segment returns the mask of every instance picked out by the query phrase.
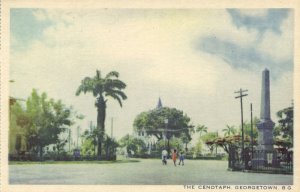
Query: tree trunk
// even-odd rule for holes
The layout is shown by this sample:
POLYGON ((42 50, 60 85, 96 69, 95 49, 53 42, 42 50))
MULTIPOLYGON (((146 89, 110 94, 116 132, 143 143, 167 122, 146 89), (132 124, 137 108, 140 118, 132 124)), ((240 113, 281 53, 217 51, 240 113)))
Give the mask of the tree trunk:
POLYGON ((109 144, 107 140, 106 145, 106 159, 109 160, 109 144))
POLYGON ((97 154, 97 159, 100 160, 101 160, 101 156, 102 144, 100 137, 99 139, 100 135, 98 138, 97 154))
POLYGON ((43 159, 42 160, 43 156, 43 148, 41 144, 39 147, 39 154, 40 158, 39 156, 41 162, 43 159))
POLYGON ((169 139, 167 141, 167 148, 168 154, 170 154, 170 150, 169 139))
POLYGON ((185 143, 186 147, 185 145, 185 151, 187 152, 188 151, 187 144, 189 143, 185 143))
POLYGON ((106 107, 106 102, 104 100, 103 96, 100 96, 97 100, 96 105, 98 114, 97 115, 97 128, 99 132, 98 135, 98 147, 97 151, 98 159, 99 161, 101 159, 102 151, 102 144, 105 132, 105 125, 106 107))

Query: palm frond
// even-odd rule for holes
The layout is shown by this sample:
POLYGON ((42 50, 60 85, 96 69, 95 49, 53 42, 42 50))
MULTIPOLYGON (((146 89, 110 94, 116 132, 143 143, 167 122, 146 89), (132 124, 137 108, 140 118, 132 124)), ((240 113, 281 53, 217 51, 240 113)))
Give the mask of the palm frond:
POLYGON ((119 77, 119 73, 115 71, 113 71, 109 72, 106 76, 105 79, 111 79, 109 78, 114 77, 118 78, 119 77))
POLYGON ((108 96, 112 97, 112 98, 117 100, 118 101, 120 106, 122 107, 122 101, 120 97, 116 94, 113 92, 108 92, 104 95, 108 96))
POLYGON ((77 97, 81 92, 87 93, 85 92, 91 92, 93 89, 93 79, 90 78, 90 77, 86 77, 81 81, 81 85, 78 88, 76 92, 77 97))
POLYGON ((126 100, 127 98, 126 94, 122 91, 118 90, 110 89, 105 91, 107 92, 106 93, 107 95, 114 94, 122 98, 122 100, 126 100))
POLYGON ((97 95, 102 95, 104 91, 103 87, 104 85, 103 86, 103 81, 99 80, 95 82, 95 85, 93 90, 93 94, 96 98, 97 95))
POLYGON ((108 88, 120 89, 119 90, 126 88, 126 84, 120 80, 116 79, 106 79, 105 82, 105 86, 106 90, 108 88))
POLYGON ((223 133, 224 132, 228 131, 228 129, 222 129, 223 133))

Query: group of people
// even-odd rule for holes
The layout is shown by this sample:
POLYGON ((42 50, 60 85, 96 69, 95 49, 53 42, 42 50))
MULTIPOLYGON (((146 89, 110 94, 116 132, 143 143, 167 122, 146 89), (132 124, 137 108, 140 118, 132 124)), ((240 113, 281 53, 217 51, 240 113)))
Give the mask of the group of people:
MULTIPOLYGON (((163 165, 166 165, 167 164, 168 154, 167 150, 164 149, 162 152, 162 161, 163 165)), ((170 155, 173 161, 175 167, 177 164, 176 165, 177 158, 178 156, 177 151, 178 150, 174 149, 171 154, 172 155, 170 155)), ((181 165, 181 163, 183 167, 184 163, 184 154, 185 153, 181 152, 179 154, 179 161, 178 165, 181 165)))

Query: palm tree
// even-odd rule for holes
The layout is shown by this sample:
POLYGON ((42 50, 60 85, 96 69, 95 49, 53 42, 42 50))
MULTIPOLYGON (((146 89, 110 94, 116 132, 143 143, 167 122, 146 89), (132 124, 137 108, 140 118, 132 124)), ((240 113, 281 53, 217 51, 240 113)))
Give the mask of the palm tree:
POLYGON ((209 129, 204 125, 198 125, 196 128, 196 133, 197 131, 200 135, 201 138, 202 133, 207 133, 207 129, 209 129))
POLYGON ((224 136, 227 136, 234 135, 236 132, 237 131, 235 127, 233 126, 226 125, 226 128, 222 130, 224 132, 224 136))
POLYGON ((96 69, 96 76, 92 77, 86 77, 81 81, 81 85, 77 89, 76 93, 77 97, 82 92, 86 93, 91 92, 96 99, 95 105, 97 109, 97 130, 99 131, 98 136, 98 146, 97 150, 98 158, 99 160, 101 158, 102 144, 105 133, 105 127, 106 109, 107 105, 106 105, 108 97, 110 97, 118 101, 122 108, 122 101, 128 98, 122 90, 125 89, 126 85, 125 83, 118 79, 119 73, 115 71, 109 72, 103 79, 100 72, 100 71, 96 69))

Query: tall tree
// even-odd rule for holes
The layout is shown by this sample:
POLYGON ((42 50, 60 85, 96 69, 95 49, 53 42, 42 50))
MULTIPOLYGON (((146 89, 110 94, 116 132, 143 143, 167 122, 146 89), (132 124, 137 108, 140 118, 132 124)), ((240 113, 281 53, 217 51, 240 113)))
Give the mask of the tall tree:
POLYGON ((109 97, 117 100, 122 108, 122 101, 128 98, 122 90, 126 88, 126 84, 122 81, 118 79, 119 73, 115 71, 110 72, 104 77, 102 77, 100 71, 96 69, 96 75, 93 77, 85 77, 82 81, 76 92, 77 97, 82 92, 84 93, 91 92, 96 99, 95 105, 97 109, 97 129, 99 130, 98 139, 98 146, 97 150, 98 158, 99 160, 101 157, 102 147, 102 143, 104 139, 105 131, 105 127, 106 109, 107 105, 106 104, 109 97))
POLYGON ((140 155, 147 152, 146 151, 147 149, 146 144, 142 139, 134 137, 134 136, 128 134, 126 135, 120 139, 118 143, 119 143, 121 147, 126 147, 126 148, 127 153, 131 153, 129 152, 133 151, 135 155, 136 154, 140 155))
MULTIPOLYGON (((259 123, 259 119, 256 117, 254 117, 253 120, 253 138, 256 139, 258 138, 258 133, 257 124, 259 123)), ((244 124, 244 132, 245 136, 247 136, 251 137, 251 122, 245 121, 244 124)))
POLYGON ((184 134, 189 141, 191 140, 190 134, 194 127, 190 122, 190 118, 185 114, 181 111, 175 108, 164 107, 156 109, 141 113, 135 118, 134 123, 134 130, 137 132, 146 132, 146 134, 151 136, 155 136, 159 141, 165 138, 167 139, 167 144, 168 152, 170 149, 170 140, 172 136, 179 138, 184 134))
POLYGON ((134 120, 134 131, 139 132, 145 131, 147 135, 153 135, 159 140, 163 139, 165 134, 167 138, 171 138, 174 134, 174 136, 179 138, 183 134, 190 138, 190 132, 193 128, 193 125, 190 124, 190 118, 185 114, 181 111, 175 108, 163 107, 163 108, 152 110, 145 112, 140 113, 134 120))
POLYGON ((84 132, 81 136, 83 140, 82 151, 84 155, 90 155, 94 156, 96 155, 97 137, 98 133, 98 129, 93 129, 93 128, 91 125, 92 129, 88 130, 85 130, 84 132))
POLYGON ((196 133, 197 131, 200 135, 200 139, 202 137, 202 133, 207 133, 207 129, 209 129, 204 125, 198 125, 196 128, 196 133))
POLYGON ((190 141, 192 140, 191 135, 185 134, 187 133, 182 133, 180 136, 181 141, 185 144, 185 151, 189 151, 188 150, 187 146, 190 141))
POLYGON ((279 135, 284 139, 291 144, 291 148, 293 145, 293 126, 294 116, 294 112, 293 105, 292 107, 288 107, 281 110, 277 112, 277 116, 279 117, 278 124, 279 122, 279 127, 278 125, 277 129, 278 134, 274 136, 279 136, 279 135))
POLYGON ((213 152, 215 145, 216 147, 215 143, 215 139, 216 140, 218 136, 217 132, 208 132, 208 133, 204 135, 201 137, 202 139, 205 143, 209 149, 211 153, 213 152))
POLYGON ((73 122, 72 116, 73 116, 72 108, 67 108, 60 100, 56 101, 53 99, 48 99, 47 95, 46 93, 38 94, 37 90, 33 89, 31 96, 27 99, 26 104, 26 108, 23 112, 18 114, 17 121, 18 125, 26 130, 25 136, 26 138, 28 149, 36 152, 40 154, 40 158, 42 158, 43 150, 44 147, 50 144, 54 144, 61 143, 59 137, 60 133, 64 132, 73 122))
POLYGON ((226 128, 222 130, 224 132, 224 136, 230 136, 236 134, 237 131, 235 127, 233 126, 226 125, 226 128))

